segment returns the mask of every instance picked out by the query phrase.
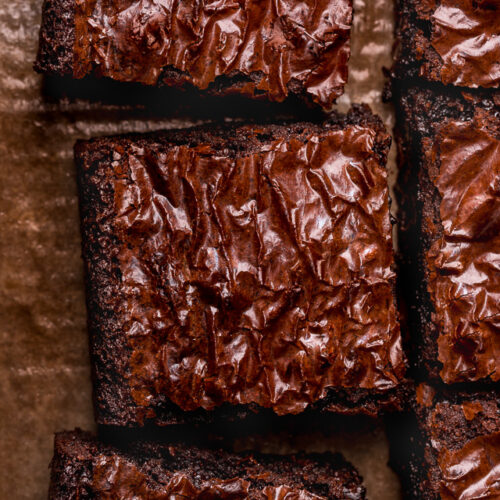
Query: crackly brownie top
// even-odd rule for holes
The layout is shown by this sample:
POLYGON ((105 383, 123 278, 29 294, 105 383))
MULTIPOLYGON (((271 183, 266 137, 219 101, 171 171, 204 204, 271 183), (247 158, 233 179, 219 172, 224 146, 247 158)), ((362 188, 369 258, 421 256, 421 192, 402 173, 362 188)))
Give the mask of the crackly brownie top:
POLYGON ((498 498, 500 494, 500 404, 495 391, 465 395, 454 395, 449 398, 431 395, 424 385, 424 390, 419 386, 420 392, 426 394, 425 398, 417 397, 417 403, 428 408, 423 410, 425 416, 423 422, 427 436, 427 444, 435 454, 437 466, 439 470, 438 481, 435 485, 443 499, 470 498, 498 498))
POLYGON ((364 499, 364 489, 361 478, 355 469, 338 454, 302 454, 286 456, 253 454, 248 453, 236 454, 217 449, 204 449, 178 445, 172 446, 144 441, 131 443, 119 449, 98 442, 91 434, 77 431, 56 434, 51 490, 69 493, 83 491, 98 498, 141 498, 153 500, 165 500, 173 498, 243 500, 324 500, 328 498, 364 499))
POLYGON ((500 498, 500 431, 490 435, 473 438, 460 449, 455 451, 444 450, 439 457, 439 464, 443 477, 441 487, 441 498, 448 500, 459 498, 500 498))
MULTIPOLYGON (((166 396, 184 410, 212 409, 223 403, 269 406, 279 414, 299 412, 324 396, 330 386, 387 390, 397 385, 405 370, 393 293, 393 255, 386 171, 376 150, 376 131, 360 125, 350 125, 267 140, 263 139, 258 148, 238 155, 208 144, 167 146, 161 142, 125 140, 113 144, 114 160, 100 167, 108 170, 114 192, 112 231, 118 241, 116 257, 120 272, 118 308, 113 311, 118 330, 127 338, 131 351, 127 375, 134 400, 152 418, 154 405, 166 396)), ((242 127, 249 136, 256 137, 260 130, 242 127)))
MULTIPOLYGON (((305 490, 295 489, 285 485, 280 486, 264 485, 256 491, 252 487, 248 479, 264 482, 270 475, 262 471, 247 479, 239 478, 226 479, 212 478, 206 480, 197 485, 198 481, 181 470, 166 477, 154 480, 134 463, 123 456, 103 454, 94 458, 93 475, 91 483, 92 493, 101 498, 146 498, 150 500, 167 500, 173 498, 183 498, 197 500, 215 499, 228 500, 243 500, 247 499, 264 500, 326 500, 326 497, 316 495, 305 490)), ((251 475, 251 463, 248 471, 251 475)))
POLYGON ((159 81, 163 70, 172 68, 182 72, 181 79, 202 89, 206 88, 218 77, 247 77, 239 91, 249 94, 266 93, 271 99, 281 101, 288 95, 290 86, 300 86, 317 102, 327 107, 342 93, 347 77, 347 62, 350 54, 349 41, 352 12, 352 0, 223 0, 212 2, 207 1, 151 0, 82 0, 76 2, 74 74, 82 78, 94 68, 99 74, 118 80, 154 84, 159 81))
MULTIPOLYGON (((497 87, 500 83, 500 0, 411 0, 418 18, 430 22, 430 42, 432 49, 436 52, 439 62, 432 60, 425 61, 421 68, 421 74, 432 79, 437 79, 446 84, 451 84, 469 87, 497 87)), ((417 57, 423 57, 421 50, 425 48, 425 43, 418 39, 416 43, 421 47, 417 51, 417 57)))
POLYGON ((434 321, 439 325, 439 359, 443 364, 441 375, 446 383, 475 380, 488 377, 496 381, 500 379, 500 155, 500 138, 498 134, 498 124, 489 123, 487 112, 479 112, 472 121, 449 121, 439 129, 431 154, 438 161, 439 167, 430 174, 441 196, 440 211, 443 234, 432 246, 428 254, 430 270, 429 290, 435 307, 434 321))

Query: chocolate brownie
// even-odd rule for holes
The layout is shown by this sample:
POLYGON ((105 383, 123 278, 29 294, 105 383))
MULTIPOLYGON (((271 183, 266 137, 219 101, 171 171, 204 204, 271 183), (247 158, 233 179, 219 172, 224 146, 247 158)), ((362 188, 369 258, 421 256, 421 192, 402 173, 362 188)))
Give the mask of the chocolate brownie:
MULTIPOLYGON (((413 443, 406 441, 407 451, 410 450, 408 463, 402 467, 407 469, 402 475, 406 496, 415 500, 459 499, 500 498, 500 400, 498 392, 494 389, 475 391, 437 389, 423 383, 417 388, 415 405, 417 418, 417 428, 413 436, 413 443)), ((404 462, 408 458, 400 456, 392 462, 404 462)))
POLYGON ((397 15, 396 36, 396 60, 394 68, 395 75, 400 78, 420 76, 428 80, 465 87, 498 87, 500 83, 500 1, 494 0, 396 0, 397 15))
POLYGON ((500 380, 500 168, 500 94, 496 92, 464 93, 457 91, 403 86, 395 91, 398 125, 395 129, 399 148, 399 162, 400 250, 403 257, 402 282, 410 308, 409 317, 414 358, 418 367, 426 369, 420 374, 441 377, 445 383, 469 382, 481 379, 495 381, 500 380))
POLYGON ((193 86, 217 94, 238 93, 253 97, 264 97, 280 102, 292 93, 328 108, 343 92, 348 72, 347 65, 350 53, 350 32, 352 21, 352 0, 335 0, 274 2, 254 0, 233 2, 186 1, 160 2, 152 0, 128 0, 121 2, 106 0, 44 0, 39 50, 35 69, 41 73, 79 78, 92 75, 130 82, 180 87, 193 86))
POLYGON ((137 425, 149 419, 160 425, 206 418, 211 415, 236 417, 268 407, 278 414, 300 413, 311 406, 319 410, 376 415, 383 409, 399 409, 403 403, 405 363, 394 296, 393 253, 385 161, 391 140, 380 120, 366 107, 357 106, 347 115, 332 114, 327 122, 272 125, 211 126, 143 135, 117 136, 78 142, 75 147, 78 175, 97 419, 100 424, 137 425))
POLYGON ((220 450, 207 449, 176 445, 171 446, 148 442, 139 442, 127 445, 126 449, 119 449, 102 443, 89 433, 78 431, 64 432, 56 435, 54 457, 51 464, 51 480, 49 498, 55 500, 102 498, 139 498, 156 499, 177 498, 202 499, 284 499, 311 500, 334 499, 365 499, 365 490, 358 472, 338 454, 325 453, 320 454, 280 456, 276 455, 235 454, 220 450))

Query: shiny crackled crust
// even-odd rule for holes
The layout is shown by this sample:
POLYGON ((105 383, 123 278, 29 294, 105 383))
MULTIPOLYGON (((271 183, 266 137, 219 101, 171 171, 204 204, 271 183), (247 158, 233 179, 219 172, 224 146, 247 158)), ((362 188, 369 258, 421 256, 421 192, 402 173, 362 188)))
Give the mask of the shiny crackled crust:
POLYGON ((328 453, 320 454, 281 456, 269 455, 233 454, 220 450, 212 450, 178 445, 170 446, 141 442, 129 444, 124 451, 101 443, 89 433, 77 430, 57 434, 55 438, 54 455, 51 465, 51 480, 49 496, 50 500, 59 500, 71 498, 137 498, 160 499, 175 495, 193 499, 204 498, 271 500, 305 500, 338 499, 348 498, 356 500, 365 498, 365 490, 361 483, 361 478, 355 469, 340 456, 328 453))
POLYGON ((438 356, 443 365, 440 376, 448 383, 489 378, 494 381, 500 380, 500 156, 499 117, 489 122, 489 114, 478 112, 473 122, 450 121, 440 127, 432 150, 430 161, 439 163, 439 170, 431 173, 431 179, 441 196, 440 215, 443 226, 443 235, 434 242, 427 255, 427 262, 430 270, 429 289, 435 308, 434 320, 440 331, 438 342, 438 356))
POLYGON ((158 2, 129 0, 118 9, 112 0, 85 1, 65 0, 45 0, 39 50, 35 70, 46 73, 80 78, 89 75, 105 76, 115 80, 182 87, 190 85, 217 93, 238 93, 254 97, 266 96, 273 101, 282 101, 290 94, 296 94, 327 108, 342 94, 347 78, 347 64, 350 53, 349 39, 352 20, 352 0, 325 0, 310 2, 291 0, 282 1, 226 0, 215 4, 207 2, 172 2, 162 4, 158 2))
MULTIPOLYGON (((232 416, 236 418, 249 411, 257 411, 256 402, 262 406, 271 406, 279 413, 302 411, 309 403, 320 410, 354 413, 362 412, 375 415, 382 409, 396 409, 401 407, 401 401, 405 388, 400 384, 404 367, 392 295, 393 274, 390 270, 391 254, 386 254, 388 268, 382 273, 389 272, 387 285, 378 284, 379 293, 387 293, 385 300, 389 308, 387 312, 381 309, 381 315, 389 320, 385 343, 369 349, 387 357, 381 372, 374 372, 372 361, 367 360, 365 366, 356 363, 357 372, 352 372, 358 382, 349 384, 348 378, 336 378, 340 383, 325 392, 326 387, 334 384, 321 385, 325 379, 314 376, 320 365, 308 364, 301 392, 293 392, 299 387, 292 377, 282 388, 287 390, 286 398, 271 400, 275 393, 265 388, 256 393, 252 387, 260 387, 237 379, 236 370, 247 370, 253 374, 249 380, 261 380, 260 376, 266 372, 262 366, 249 363, 256 351, 245 337, 240 336, 240 347, 227 345, 223 353, 205 359, 217 360, 219 368, 211 373, 216 377, 187 378, 177 385, 177 392, 171 392, 157 371, 159 366, 157 353, 162 352, 174 353, 181 346, 174 336, 165 343, 157 330, 153 336, 141 337, 131 333, 128 343, 123 332, 131 330, 130 325, 141 328, 153 321, 169 323, 165 314, 152 316, 151 312, 163 298, 153 294, 137 303, 131 294, 125 301, 120 294, 124 293, 123 272, 127 273, 123 259, 133 262, 134 252, 121 251, 126 247, 119 239, 120 232, 112 225, 117 221, 113 209, 116 181, 105 166, 111 162, 111 157, 135 140, 140 147, 147 146, 148 141, 164 143, 158 150, 168 154, 164 145, 170 142, 211 144, 214 150, 225 150, 230 155, 240 148, 246 151, 261 150, 265 143, 281 136, 301 138, 305 125, 298 124, 285 127, 266 126, 260 129, 260 137, 249 133, 250 129, 239 129, 230 140, 224 141, 213 131, 178 132, 146 138, 116 138, 99 140, 89 143, 79 143, 76 149, 79 172, 83 237, 83 253, 86 264, 88 308, 95 382, 95 393, 98 422, 133 425, 151 417, 157 423, 165 424, 188 420, 205 419, 209 414, 216 418, 232 416), (182 388, 188 379, 197 385, 198 391, 189 395, 182 388), (241 358, 229 358, 231 365, 225 365, 223 357, 235 352, 248 353, 241 358), (124 321, 131 314, 135 315, 135 323, 124 321), (183 413, 169 398, 190 412, 183 413), (309 386, 316 392, 311 392, 305 384, 309 380, 309 386), (132 307, 126 303, 132 299, 132 307), (231 406, 223 403, 230 402, 231 406)), ((310 289, 312 274, 303 274, 304 283, 291 286, 290 291, 296 290, 287 300, 292 302, 283 302, 282 298, 287 296, 286 287, 271 300, 268 292, 262 295, 255 308, 249 308, 251 303, 237 291, 239 286, 219 281, 231 294, 222 302, 213 295, 200 296, 200 306, 189 312, 192 322, 198 313, 205 315, 206 301, 211 296, 210 307, 219 323, 218 338, 221 343, 230 338, 228 332, 217 317, 219 308, 223 312, 224 322, 230 326, 232 321, 246 322, 250 325, 248 312, 236 314, 238 302, 241 312, 255 310, 262 321, 269 321, 263 316, 272 304, 280 305, 282 326, 285 332, 290 329, 286 320, 302 308, 301 285, 310 294, 316 287, 320 293, 326 286, 319 281, 310 289), (226 309, 226 302, 232 309, 226 309)), ((346 119, 336 117, 337 122, 330 125, 331 129, 338 132, 350 122, 369 127, 374 132, 373 155, 376 164, 384 165, 387 151, 388 137, 379 122, 363 108, 358 108, 346 119)), ((284 351, 275 351, 266 370, 277 374, 286 373, 288 354, 284 351)), ((203 352, 206 334, 194 337, 196 343, 181 347, 190 349, 193 354, 199 349, 203 352)), ((307 134, 315 133, 326 134, 325 127, 309 124, 307 134)), ((242 290, 252 290, 256 293, 262 293, 262 287, 249 281, 242 290)), ((387 226, 387 234, 380 233, 386 250, 390 252, 390 232, 387 226)), ((195 373, 187 365, 179 367, 181 376, 190 377, 195 373)), ((182 290, 175 294, 175 307, 182 309, 182 290)), ((155 177, 154 184, 168 190, 168 182, 155 177)), ((383 226, 388 222, 387 206, 381 205, 383 226)), ((143 287, 147 292, 166 288, 158 282, 154 287, 143 287)), ((204 294, 213 294, 209 284, 205 281, 204 294)), ((262 356, 267 356, 271 351, 265 345, 261 348, 262 356)), ((191 323, 189 336, 197 331, 196 323, 191 323)), ((373 332, 378 335, 375 322, 372 329, 368 328, 364 333, 373 332)), ((274 333, 267 338, 278 340, 281 336, 274 333)), ((340 350, 338 360, 342 360, 346 351, 340 350)), ((238 189, 243 193, 249 186, 241 185, 238 189)), ((251 334, 259 336, 258 324, 251 334)), ((332 375, 337 373, 326 365, 321 370, 329 369, 332 375)), ((241 265, 245 265, 245 255, 241 254, 241 265)), ((231 251, 241 250, 235 246, 226 248, 231 251)), ((291 343, 289 349, 299 352, 291 343)), ((286 266, 281 272, 286 279, 286 266)), ((313 350, 311 359, 318 359, 313 350)), ((315 146, 310 145, 310 152, 314 151, 315 146)), ((362 300, 371 300, 369 294, 362 300)), ((299 366, 295 360, 290 366, 299 366)), ((278 325, 275 320, 268 325, 278 325)), ((339 377, 348 372, 340 371, 339 377)), ((252 251, 249 246, 248 253, 250 257, 252 251)), ((174 335, 175 327, 169 331, 174 335)), ((208 238, 211 233, 203 233, 208 238)), ((294 252, 293 245, 288 250, 294 252)))
POLYGON ((463 498, 495 498, 500 495, 500 399, 497 391, 493 388, 479 391, 451 390, 436 389, 422 384, 417 389, 416 408, 419 430, 416 443, 423 454, 417 454, 413 459, 414 471, 413 486, 418 498, 424 500, 463 498))
POLYGON ((490 227, 497 227, 498 182, 496 146, 499 134, 498 94, 465 94, 401 86, 395 93, 399 124, 396 130, 399 159, 400 248, 403 259, 402 273, 409 313, 413 358, 419 368, 425 368, 422 376, 441 377, 448 383, 486 379, 498 380, 496 335, 495 330, 498 326, 497 275, 495 271, 496 237, 490 227), (476 172, 465 163, 454 175, 445 176, 441 168, 442 147, 445 151, 443 167, 454 164, 460 166, 449 153, 460 149, 461 141, 451 140, 461 129, 467 141, 474 139, 475 157, 481 158, 479 162, 466 160, 477 167, 476 172), (479 272, 490 276, 483 285, 471 279, 479 272), (488 167, 487 157, 491 159, 488 171, 483 171, 479 164, 488 167), (455 217, 461 218, 461 223, 453 225, 455 217), (465 234, 449 232, 454 227, 465 234), (464 184, 462 179, 471 176, 464 184))
POLYGON ((465 87, 498 87, 500 83, 500 3, 496 0, 396 0, 397 17, 396 34, 396 58, 392 73, 399 78, 407 78, 422 77, 428 80, 465 87))

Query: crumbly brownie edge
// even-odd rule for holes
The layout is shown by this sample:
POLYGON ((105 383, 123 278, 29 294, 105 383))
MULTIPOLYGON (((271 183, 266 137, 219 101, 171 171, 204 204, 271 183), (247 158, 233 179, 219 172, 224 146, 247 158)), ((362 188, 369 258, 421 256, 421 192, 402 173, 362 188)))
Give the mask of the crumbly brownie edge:
POLYGON ((84 487, 84 483, 89 480, 90 476, 92 460, 90 447, 93 439, 91 434, 79 430, 72 432, 62 432, 55 435, 54 440, 54 453, 50 464, 51 474, 50 472, 49 500, 66 500, 73 497, 74 493, 84 487))
POLYGON ((103 418, 119 425, 129 420, 133 420, 135 415, 134 405, 126 379, 126 369, 123 365, 123 360, 128 354, 128 346, 115 319, 114 310, 118 307, 120 299, 120 276, 116 256, 120 246, 111 227, 113 219, 112 211, 114 192, 112 183, 101 165, 111 165, 113 151, 110 144, 91 150, 80 147, 80 142, 75 147, 75 158, 77 170, 82 241, 82 254, 84 263, 90 351, 94 392, 94 403, 98 422, 103 418))
POLYGON ((351 498, 355 500, 365 499, 365 489, 362 483, 362 479, 356 469, 339 454, 326 453, 300 454, 286 456, 251 454, 247 453, 235 454, 220 450, 205 449, 176 444, 172 447, 165 444, 149 442, 133 442, 119 449, 100 442, 91 434, 78 429, 70 432, 63 432, 56 434, 54 442, 54 455, 51 465, 51 478, 49 498, 55 500, 70 498, 72 493, 90 491, 92 486, 93 458, 101 453, 126 457, 148 476, 155 477, 168 476, 179 470, 193 476, 199 482, 212 478, 231 478, 240 477, 249 481, 251 485, 250 498, 260 498, 254 488, 258 490, 263 486, 259 479, 246 478, 245 463, 249 460, 255 470, 260 470, 266 476, 265 483, 281 486, 285 484, 321 495, 333 490, 335 494, 334 498, 351 498))
POLYGON ((75 10, 74 6, 75 0, 44 0, 42 11, 42 19, 40 28, 38 53, 34 65, 35 71, 51 75, 66 76, 73 74, 73 50, 75 38, 74 14, 75 10))
MULTIPOLYGON (((426 170, 422 168, 424 160, 422 155, 421 134, 414 129, 416 117, 412 108, 403 100, 397 114, 395 133, 398 150, 397 157, 399 172, 396 194, 398 199, 399 224, 398 228, 399 244, 398 260, 400 269, 399 284, 402 296, 407 304, 409 333, 406 337, 407 350, 417 372, 417 376, 422 376, 422 368, 430 372, 433 377, 438 376, 437 357, 437 332, 431 320, 433 308, 427 289, 426 253, 437 235, 428 233, 424 224, 426 217, 435 218, 436 210, 439 211, 439 195, 430 182, 426 170)), ((428 128, 430 123, 425 123, 423 127, 428 128)))
POLYGON ((475 390, 469 384, 465 389, 455 388, 442 388, 435 394, 432 407, 416 406, 416 411, 419 427, 421 442, 420 446, 425 450, 425 468, 422 472, 422 476, 429 486, 429 496, 424 496, 424 500, 432 500, 440 498, 439 492, 442 476, 435 447, 431 445, 431 437, 428 420, 432 414, 435 418, 439 412, 439 419, 433 418, 439 432, 437 438, 447 450, 453 450, 460 449, 472 440, 478 437, 500 431, 500 414, 492 415, 482 413, 470 419, 466 418, 461 409, 457 409, 454 405, 461 405, 465 403, 478 403, 487 404, 495 401, 498 409, 499 400, 498 391, 493 386, 475 390), (439 411, 437 409, 437 404, 443 404, 439 411))
POLYGON ((400 79, 412 79, 421 77, 420 72, 421 67, 425 62, 426 66, 424 78, 428 80, 436 81, 440 81, 440 69, 442 65, 442 60, 430 44, 431 26, 430 22, 419 18, 416 13, 418 5, 411 1, 405 0, 395 0, 395 14, 396 18, 395 31, 394 60, 392 71, 393 77, 400 79))
POLYGON ((288 120, 283 120, 279 123, 268 121, 261 122, 251 121, 243 123, 237 122, 230 124, 224 124, 220 122, 182 129, 173 129, 144 133, 132 133, 99 137, 79 142, 84 149, 97 148, 104 144, 122 143, 122 141, 149 141, 153 140, 161 144, 168 144, 192 146, 201 143, 209 143, 218 148, 227 148, 229 141, 232 145, 231 151, 235 157, 240 155, 249 154, 259 149, 261 143, 266 141, 293 136, 306 136, 310 134, 320 134, 329 129, 336 130, 351 125, 370 128, 376 132, 373 149, 380 165, 385 166, 391 143, 391 138, 386 129, 381 118, 373 113, 367 104, 353 104, 346 114, 339 113, 335 111, 322 115, 321 121, 299 122, 288 120), (244 131, 246 125, 258 129, 256 136, 250 140, 244 131))
POLYGON ((442 475, 438 463, 438 457, 435 449, 431 444, 432 437, 428 425, 428 418, 435 409, 437 404, 443 403, 447 405, 440 420, 440 437, 446 449, 453 450, 461 448, 476 437, 500 430, 500 413, 492 421, 491 417, 480 416, 468 421, 460 410, 451 407, 468 402, 473 403, 496 400, 498 405, 499 397, 498 386, 494 384, 481 384, 479 389, 477 383, 458 384, 451 386, 438 382, 428 387, 430 396, 427 401, 420 400, 417 393, 413 393, 409 402, 410 412, 391 415, 387 420, 387 431, 390 447, 390 466, 397 472, 402 484, 403 498, 410 500, 437 500, 441 498, 439 492, 442 475))

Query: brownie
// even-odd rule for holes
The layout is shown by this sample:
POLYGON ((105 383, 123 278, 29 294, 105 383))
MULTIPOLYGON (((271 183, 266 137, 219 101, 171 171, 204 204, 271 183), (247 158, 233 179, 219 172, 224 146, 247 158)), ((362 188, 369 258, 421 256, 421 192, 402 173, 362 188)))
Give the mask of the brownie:
POLYGON ((500 275, 499 271, 500 245, 500 94, 489 91, 471 94, 455 91, 402 86, 396 90, 397 126, 395 130, 398 142, 400 227, 399 241, 402 258, 401 280, 409 309, 410 335, 414 361, 421 376, 441 377, 446 384, 482 380, 498 381, 500 377, 500 306, 500 275))
POLYGON ((352 0, 293 1, 284 3, 253 1, 244 2, 159 2, 152 0, 129 0, 122 2, 107 0, 44 0, 39 49, 34 69, 45 74, 82 78, 89 75, 145 84, 184 87, 194 86, 216 94, 238 93, 253 97, 264 97, 274 101, 282 101, 289 95, 295 95, 328 108, 342 93, 347 80, 352 18, 352 0))
POLYGON ((333 114, 323 123, 220 125, 139 135, 107 137, 78 142, 74 147, 78 176, 91 350, 97 420, 101 424, 142 425, 147 419, 162 424, 237 417, 269 408, 278 414, 300 413, 310 406, 318 410, 375 415, 402 407, 406 388, 404 380, 405 363, 395 302, 392 239, 385 163, 391 139, 379 119, 366 106, 357 106, 347 115, 333 114))
POLYGON ((72 432, 63 432, 56 435, 54 456, 51 465, 51 478, 49 498, 55 500, 102 498, 145 498, 150 499, 177 498, 202 499, 214 498, 223 499, 259 499, 263 498, 309 500, 332 499, 365 499, 365 491, 361 478, 356 470, 338 454, 261 455, 253 453, 234 454, 223 450, 176 445, 171 446, 149 442, 137 442, 118 448, 101 443, 90 433, 76 430, 72 432))
POLYGON ((498 87, 500 83, 500 3, 496 0, 396 0, 397 21, 396 26, 396 59, 394 69, 395 75, 400 78, 422 77, 427 80, 465 87, 498 87))
POLYGON ((462 389, 454 390, 422 384, 417 387, 415 402, 416 424, 412 442, 406 440, 407 454, 404 458, 401 454, 396 461, 394 456, 393 460, 402 471, 403 489, 407 498, 418 500, 494 498, 500 498, 500 398, 497 390, 490 388, 479 390, 462 389))

